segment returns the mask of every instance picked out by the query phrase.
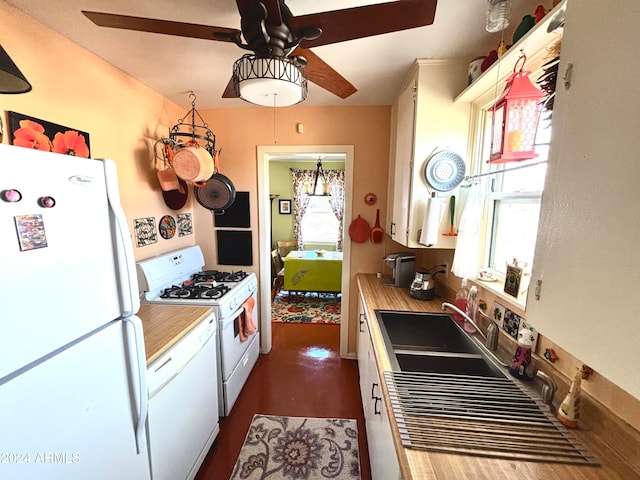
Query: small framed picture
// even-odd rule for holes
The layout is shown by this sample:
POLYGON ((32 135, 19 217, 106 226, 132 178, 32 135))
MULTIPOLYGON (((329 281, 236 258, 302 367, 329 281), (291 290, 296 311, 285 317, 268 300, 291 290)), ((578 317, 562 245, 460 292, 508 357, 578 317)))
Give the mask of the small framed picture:
POLYGON ((507 270, 505 280, 504 292, 517 298, 519 294, 521 280, 523 269, 515 265, 509 264, 507 266, 507 270))
POLYGON ((279 213, 282 214, 291 214, 291 200, 279 200, 279 213))

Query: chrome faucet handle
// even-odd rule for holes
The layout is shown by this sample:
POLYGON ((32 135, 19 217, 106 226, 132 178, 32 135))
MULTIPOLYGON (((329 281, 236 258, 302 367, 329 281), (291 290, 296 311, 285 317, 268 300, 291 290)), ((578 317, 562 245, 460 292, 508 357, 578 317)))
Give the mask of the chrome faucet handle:
POLYGON ((541 391, 541 396, 544 403, 548 405, 551 405, 557 389, 557 384, 555 380, 541 370, 536 371, 536 376, 540 379, 543 384, 541 391))

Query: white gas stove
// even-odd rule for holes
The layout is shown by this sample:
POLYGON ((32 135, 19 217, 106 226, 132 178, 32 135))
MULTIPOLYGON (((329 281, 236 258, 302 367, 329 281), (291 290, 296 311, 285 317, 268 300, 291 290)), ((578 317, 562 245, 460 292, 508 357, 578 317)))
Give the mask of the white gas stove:
POLYGON ((144 301, 151 303, 209 306, 213 308, 219 320, 233 314, 251 296, 257 291, 257 280, 255 274, 240 270, 236 271, 203 270, 204 258, 199 245, 174 251, 137 262, 138 279, 140 287, 144 293, 144 301))
POLYGON ((138 281, 143 295, 142 301, 148 303, 174 305, 206 306, 212 308, 218 322, 219 364, 219 388, 220 416, 228 415, 259 355, 259 335, 258 331, 245 337, 242 322, 246 320, 247 313, 244 307, 251 312, 254 323, 258 326, 257 291, 257 279, 254 273, 239 271, 202 270, 204 266, 204 258, 199 245, 174 251, 137 262, 138 281), (250 310, 247 302, 252 298, 253 304, 250 310))

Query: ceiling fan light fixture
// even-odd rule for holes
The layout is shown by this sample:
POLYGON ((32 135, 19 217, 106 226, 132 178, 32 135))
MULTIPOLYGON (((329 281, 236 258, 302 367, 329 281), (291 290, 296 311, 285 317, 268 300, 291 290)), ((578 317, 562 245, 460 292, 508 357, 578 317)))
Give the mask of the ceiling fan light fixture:
POLYGON ((293 59, 276 57, 257 57, 253 55, 245 55, 234 63, 233 76, 235 92, 238 97, 250 103, 263 106, 287 107, 302 102, 307 98, 307 80, 304 74, 304 68, 298 65, 293 59))

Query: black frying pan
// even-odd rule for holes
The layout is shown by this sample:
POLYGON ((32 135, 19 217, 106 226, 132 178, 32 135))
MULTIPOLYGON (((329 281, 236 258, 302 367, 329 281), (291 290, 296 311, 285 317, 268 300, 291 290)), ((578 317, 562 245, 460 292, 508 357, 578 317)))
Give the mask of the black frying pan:
POLYGON ((215 172, 211 178, 202 186, 194 186, 194 195, 199 204, 206 208, 215 212, 222 212, 234 203, 236 195, 236 191, 232 182, 224 175, 219 172, 218 163, 217 163, 219 152, 216 152, 214 156, 215 172))

